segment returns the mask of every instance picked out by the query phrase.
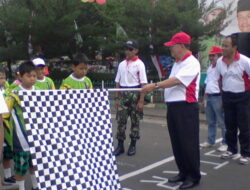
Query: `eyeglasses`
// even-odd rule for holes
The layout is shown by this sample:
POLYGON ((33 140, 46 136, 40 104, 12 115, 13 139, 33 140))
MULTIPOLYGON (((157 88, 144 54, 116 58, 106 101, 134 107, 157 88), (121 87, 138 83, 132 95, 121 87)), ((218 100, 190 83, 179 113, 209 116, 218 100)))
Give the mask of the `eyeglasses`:
POLYGON ((134 49, 135 48, 129 47, 125 47, 125 50, 133 51, 134 49))

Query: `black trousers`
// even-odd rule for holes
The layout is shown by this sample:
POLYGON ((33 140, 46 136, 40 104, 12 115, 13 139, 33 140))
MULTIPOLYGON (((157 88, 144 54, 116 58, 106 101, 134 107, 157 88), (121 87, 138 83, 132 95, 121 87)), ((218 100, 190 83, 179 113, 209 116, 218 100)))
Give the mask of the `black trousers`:
POLYGON ((177 166, 179 170, 179 175, 183 176, 192 181, 199 181, 201 177, 200 172, 200 160, 199 137, 199 112, 198 103, 176 102, 174 103, 167 103, 167 109, 168 107, 167 116, 167 120, 168 128, 172 145, 173 152, 177 166))
POLYGON ((248 92, 241 93, 237 93, 223 92, 222 97, 223 105, 225 114, 226 138, 226 142, 228 146, 228 151, 232 152, 233 153, 237 153, 238 151, 237 143, 238 135, 238 128, 239 130, 239 135, 240 151, 241 155, 246 157, 250 157, 250 91, 246 91, 248 92))

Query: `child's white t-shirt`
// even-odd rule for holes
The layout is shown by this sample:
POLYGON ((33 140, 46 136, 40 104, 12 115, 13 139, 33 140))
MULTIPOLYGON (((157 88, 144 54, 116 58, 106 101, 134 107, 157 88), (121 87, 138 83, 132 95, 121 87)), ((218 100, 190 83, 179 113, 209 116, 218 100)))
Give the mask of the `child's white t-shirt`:
POLYGON ((1 91, 0 93, 0 114, 7 113, 8 111, 8 109, 5 101, 3 95, 1 91))

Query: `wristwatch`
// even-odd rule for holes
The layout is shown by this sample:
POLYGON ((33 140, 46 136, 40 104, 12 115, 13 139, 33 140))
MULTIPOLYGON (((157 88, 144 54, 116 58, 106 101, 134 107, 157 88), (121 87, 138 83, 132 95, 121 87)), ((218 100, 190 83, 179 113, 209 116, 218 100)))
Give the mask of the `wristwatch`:
POLYGON ((160 88, 157 83, 156 81, 155 85, 155 89, 159 89, 160 88))

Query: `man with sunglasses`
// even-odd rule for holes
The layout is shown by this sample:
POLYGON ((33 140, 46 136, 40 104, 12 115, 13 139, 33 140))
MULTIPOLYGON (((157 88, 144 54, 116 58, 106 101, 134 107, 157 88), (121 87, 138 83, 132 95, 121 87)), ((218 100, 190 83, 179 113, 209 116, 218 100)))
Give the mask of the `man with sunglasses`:
MULTIPOLYGON (((124 153, 124 141, 126 138, 125 131, 126 133, 126 126, 129 115, 131 119, 131 125, 130 134, 131 142, 127 153, 129 157, 136 153, 136 141, 140 138, 139 133, 139 124, 144 105, 144 94, 139 92, 125 91, 127 92, 116 92, 115 101, 116 99, 117 118, 118 128, 116 137, 118 141, 118 145, 114 152, 114 155, 117 156, 124 153)), ((125 43, 125 51, 126 59, 120 63, 118 69, 117 74, 115 80, 116 84, 116 88, 139 88, 146 84, 147 84, 147 78, 144 64, 137 55, 139 51, 138 43, 134 40, 130 40, 125 43)))
POLYGON ((199 138, 199 121, 198 98, 200 75, 200 63, 192 54, 189 48, 191 41, 191 37, 187 34, 183 32, 179 32, 173 36, 169 42, 163 43, 170 48, 171 55, 175 58, 175 62, 171 71, 169 78, 163 81, 146 85, 142 88, 142 92, 146 93, 158 88, 165 88, 165 101, 167 104, 167 122, 170 138, 175 159, 179 171, 178 175, 168 179, 168 182, 173 183, 182 182, 179 189, 188 189, 198 185, 201 177, 200 172, 200 161, 199 138))

